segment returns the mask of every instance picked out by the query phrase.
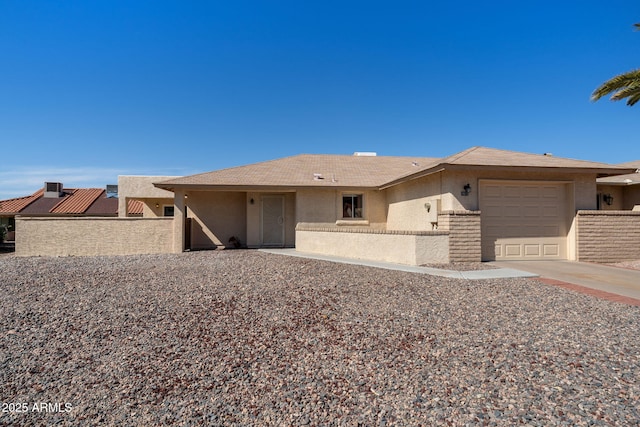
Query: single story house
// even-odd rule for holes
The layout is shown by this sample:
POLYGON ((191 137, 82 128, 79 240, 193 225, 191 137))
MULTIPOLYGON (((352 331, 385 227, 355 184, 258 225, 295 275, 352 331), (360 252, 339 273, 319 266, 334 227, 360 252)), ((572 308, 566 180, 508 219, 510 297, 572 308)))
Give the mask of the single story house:
POLYGON ((581 259, 581 247, 578 241, 579 211, 597 211, 599 204, 597 180, 605 177, 635 173, 635 168, 594 162, 479 147, 473 147, 445 158, 377 156, 373 153, 356 153, 352 156, 306 154, 195 175, 157 181, 154 187, 174 193, 173 251, 216 248, 239 244, 245 247, 295 247, 299 251, 402 263, 415 265, 464 261, 536 259, 571 260, 581 259))

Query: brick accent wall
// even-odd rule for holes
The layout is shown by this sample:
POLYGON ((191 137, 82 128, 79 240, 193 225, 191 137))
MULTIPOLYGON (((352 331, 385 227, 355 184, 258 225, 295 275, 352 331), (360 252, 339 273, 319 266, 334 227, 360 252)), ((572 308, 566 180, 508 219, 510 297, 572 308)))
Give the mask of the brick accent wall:
POLYGON ((449 232, 449 256, 450 262, 480 262, 482 258, 481 247, 481 228, 480 211, 442 211, 438 217, 438 230, 445 230, 449 232))
POLYGON ((91 218, 87 217, 67 218, 35 217, 16 217, 16 256, 75 256, 122 255, 160 253, 171 253, 173 245, 173 218, 91 218))
POLYGON ((640 259, 640 212, 628 211, 577 211, 577 255, 578 261, 598 262, 605 263, 640 259))

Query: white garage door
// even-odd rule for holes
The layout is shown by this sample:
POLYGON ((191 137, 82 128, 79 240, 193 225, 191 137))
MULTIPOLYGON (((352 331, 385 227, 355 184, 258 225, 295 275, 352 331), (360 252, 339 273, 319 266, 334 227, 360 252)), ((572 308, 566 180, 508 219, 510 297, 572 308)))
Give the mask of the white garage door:
POLYGON ((489 181, 480 181, 480 198, 482 245, 482 260, 504 260, 567 259, 567 202, 566 184, 557 183, 489 181))

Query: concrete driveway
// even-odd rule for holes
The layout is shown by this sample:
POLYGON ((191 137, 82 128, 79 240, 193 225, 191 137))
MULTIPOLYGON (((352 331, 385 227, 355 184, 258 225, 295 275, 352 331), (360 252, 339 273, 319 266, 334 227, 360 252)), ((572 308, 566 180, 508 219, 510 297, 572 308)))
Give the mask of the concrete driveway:
POLYGON ((591 263, 568 261, 502 261, 490 263, 501 268, 511 268, 536 274, 543 278, 564 282, 635 299, 640 301, 640 271, 591 263))

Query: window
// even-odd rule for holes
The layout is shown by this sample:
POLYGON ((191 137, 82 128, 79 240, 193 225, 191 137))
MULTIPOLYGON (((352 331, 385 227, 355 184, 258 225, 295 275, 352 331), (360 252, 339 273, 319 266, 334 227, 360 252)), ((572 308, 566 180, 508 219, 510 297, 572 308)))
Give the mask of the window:
POLYGON ((343 218, 362 218, 363 208, 363 198, 362 194, 350 194, 348 195, 343 195, 343 218))
POLYGON ((172 205, 165 205, 163 208, 163 216, 168 217, 173 217, 174 215, 174 206, 172 205))

